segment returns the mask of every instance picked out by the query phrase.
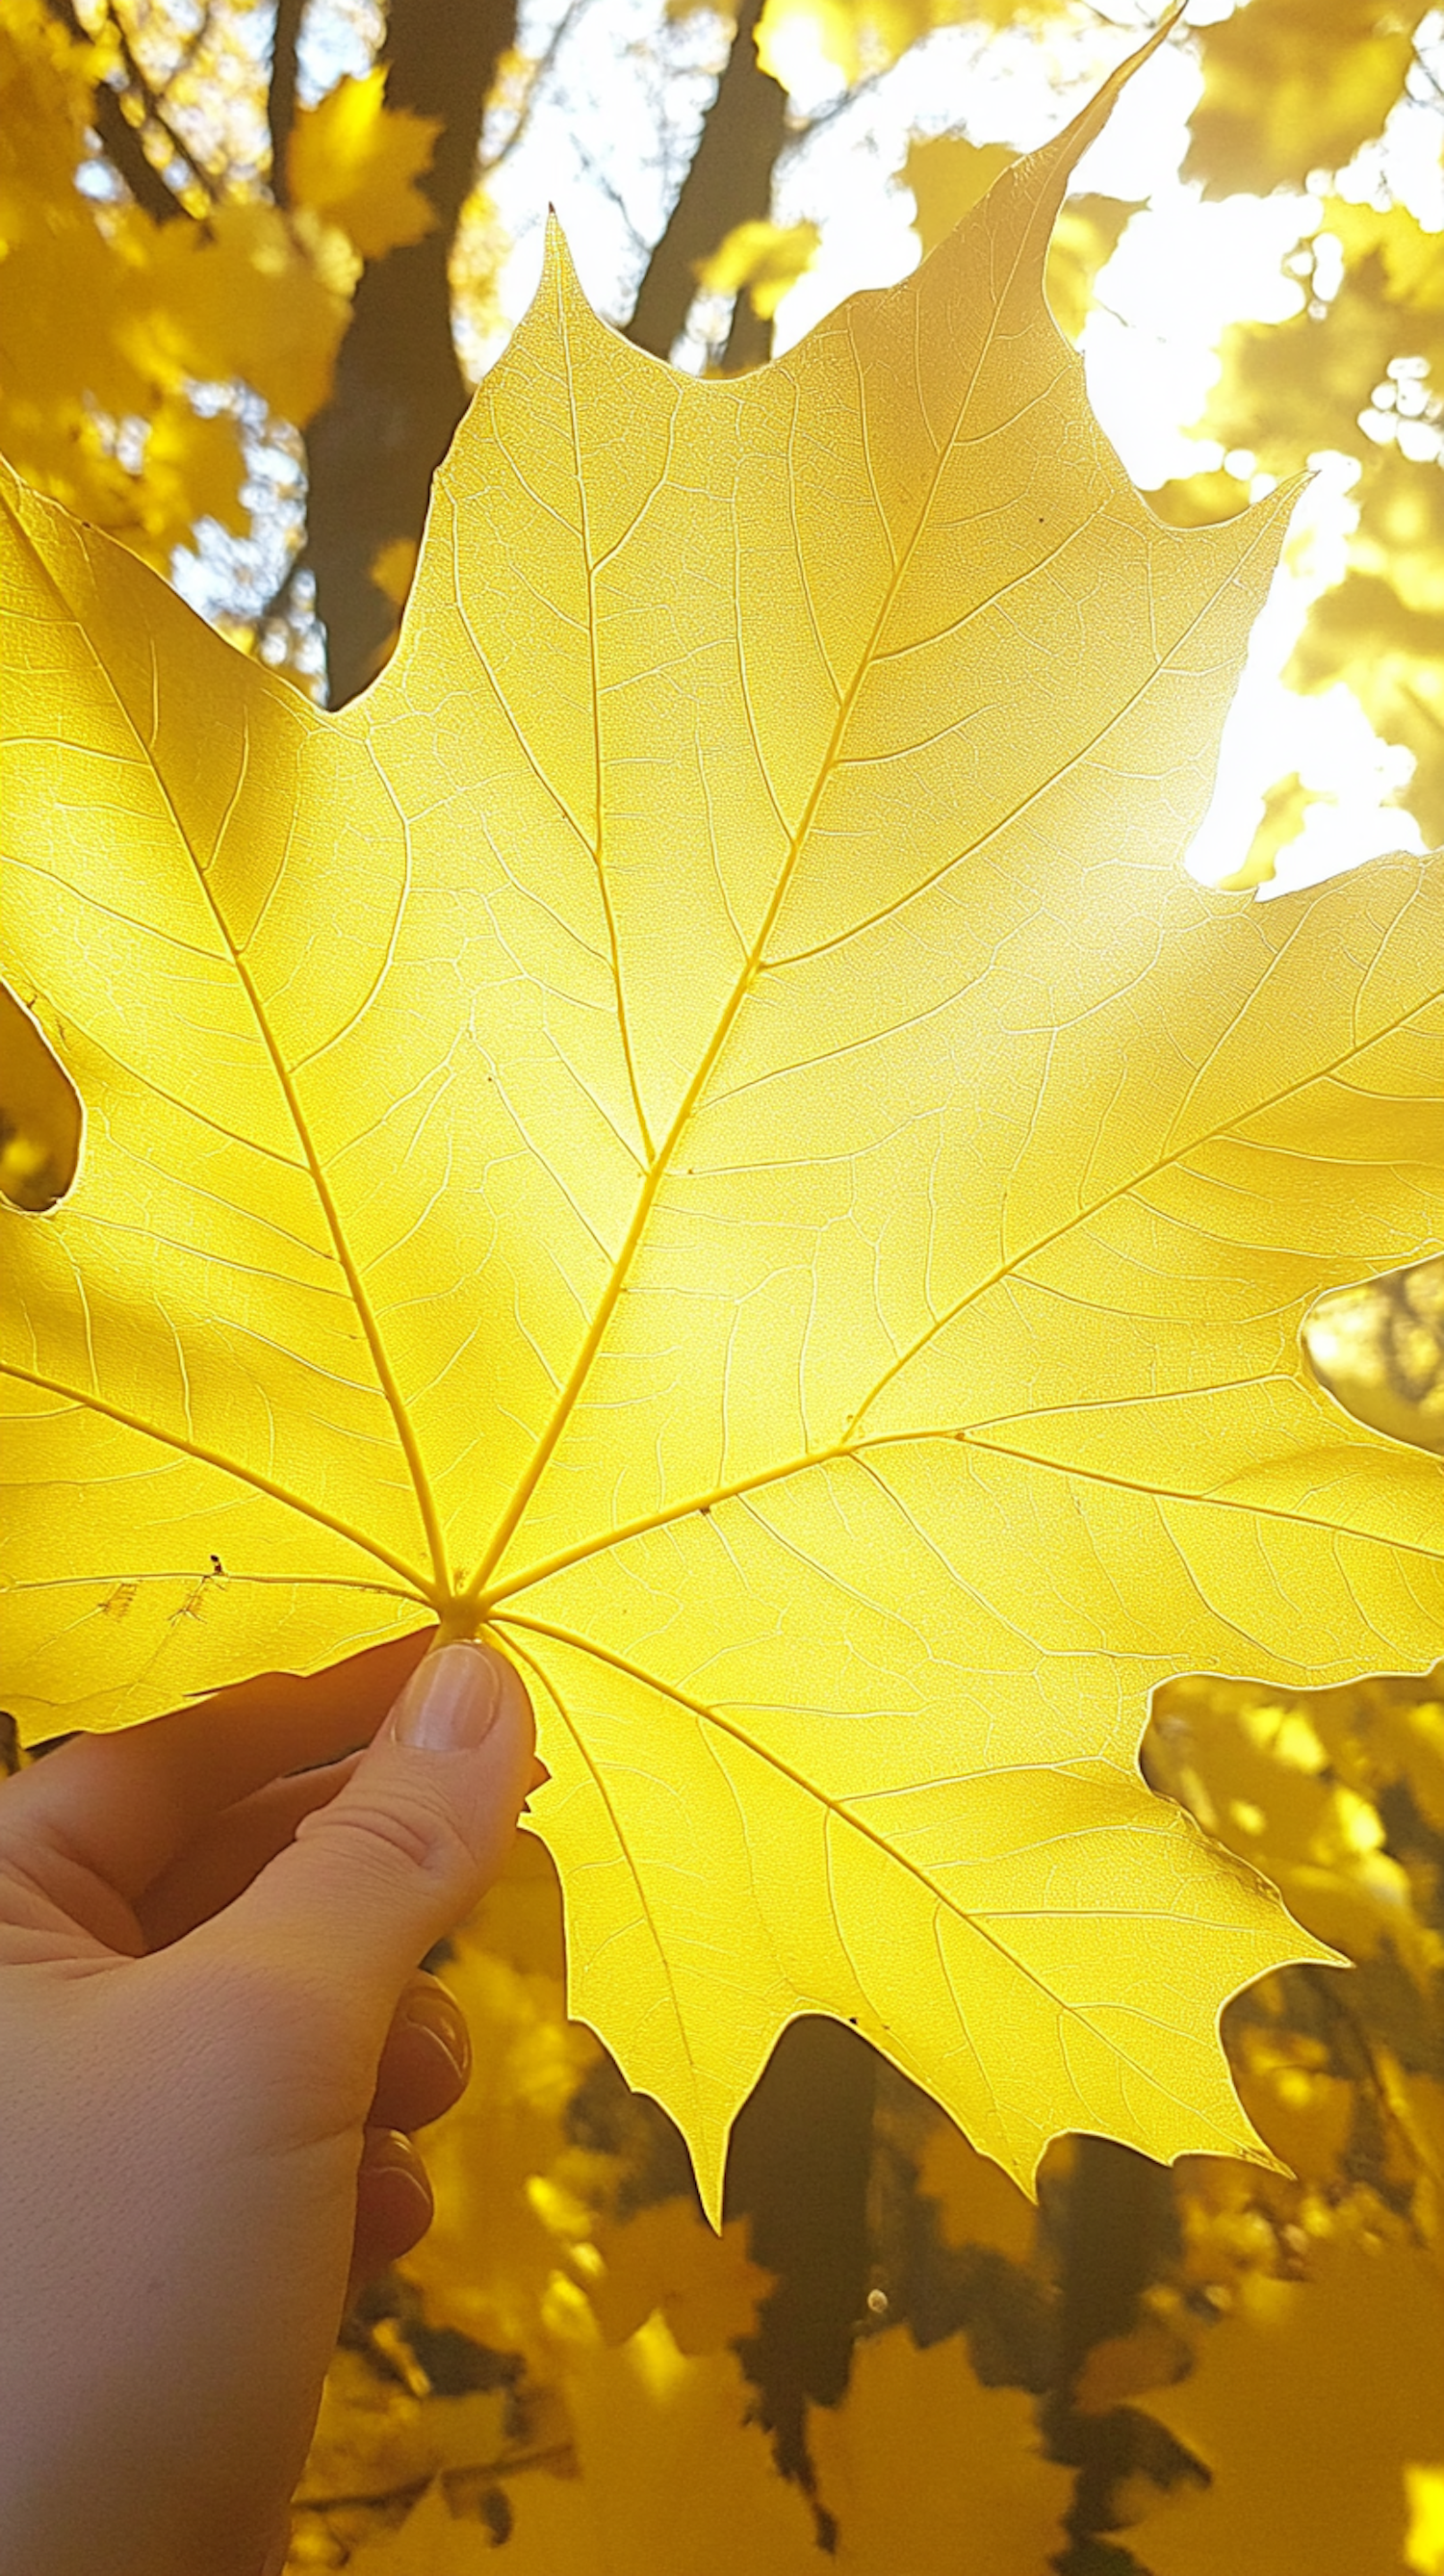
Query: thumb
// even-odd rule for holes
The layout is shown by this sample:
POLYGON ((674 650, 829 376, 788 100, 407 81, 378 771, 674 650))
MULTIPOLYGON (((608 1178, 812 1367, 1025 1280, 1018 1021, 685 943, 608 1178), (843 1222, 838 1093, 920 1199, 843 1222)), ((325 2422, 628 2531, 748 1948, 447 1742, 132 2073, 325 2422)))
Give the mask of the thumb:
POLYGON ((285 1957, 343 1961, 350 1991, 380 2011, 383 2029, 398 1993, 427 1950, 469 1913, 503 1866, 523 1799, 533 1781, 534 1726, 530 1701, 512 1664, 490 1647, 464 1640, 435 1648, 419 1662, 377 1735, 338 1794, 302 1819, 291 1841, 226 1912, 230 1933, 285 1957))

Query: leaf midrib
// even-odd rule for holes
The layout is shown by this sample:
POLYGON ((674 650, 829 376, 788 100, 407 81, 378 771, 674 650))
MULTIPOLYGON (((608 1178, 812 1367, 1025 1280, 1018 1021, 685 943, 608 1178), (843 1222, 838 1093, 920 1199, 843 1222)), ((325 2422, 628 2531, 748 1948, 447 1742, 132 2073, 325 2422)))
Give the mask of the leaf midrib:
MULTIPOLYGON (((547 1424, 462 1596, 467 1605, 477 1604, 526 1511, 579 1400, 643 1236, 660 1185, 744 1003, 762 970, 763 954, 835 765, 859 692, 873 664, 877 644, 927 525, 942 481, 943 468, 1000 324, 1004 299, 1001 295, 992 306, 971 375, 958 401, 952 437, 937 459, 922 507, 904 550, 896 555, 871 628, 847 688, 840 699, 828 743, 760 927, 681 1102, 641 1184, 628 1231, 594 1315, 547 1424)), ((1031 222, 1022 229, 1008 273, 1010 287, 1031 234, 1031 222)), ((580 453, 576 448, 578 483, 583 483, 580 453)), ((572 375, 567 339, 569 398, 572 375)))

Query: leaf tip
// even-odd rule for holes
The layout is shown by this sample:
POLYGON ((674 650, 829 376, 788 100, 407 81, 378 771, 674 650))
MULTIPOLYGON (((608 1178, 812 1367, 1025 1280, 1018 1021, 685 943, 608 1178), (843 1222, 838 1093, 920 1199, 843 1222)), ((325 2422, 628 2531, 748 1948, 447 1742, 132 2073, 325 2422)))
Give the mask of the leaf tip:
MULTIPOLYGON (((1113 69, 1063 132, 1038 158, 1056 156, 1057 175, 1065 183, 1090 144, 1099 137, 1122 93, 1146 63, 1165 45, 1182 21, 1184 10, 1180 7, 1170 12, 1141 44, 1113 69)), ((1060 200, 1065 188, 1059 187, 1060 200)))
POLYGON ((554 202, 549 202, 545 222, 543 263, 540 286, 555 292, 569 287, 579 295, 581 291, 567 237, 554 202))

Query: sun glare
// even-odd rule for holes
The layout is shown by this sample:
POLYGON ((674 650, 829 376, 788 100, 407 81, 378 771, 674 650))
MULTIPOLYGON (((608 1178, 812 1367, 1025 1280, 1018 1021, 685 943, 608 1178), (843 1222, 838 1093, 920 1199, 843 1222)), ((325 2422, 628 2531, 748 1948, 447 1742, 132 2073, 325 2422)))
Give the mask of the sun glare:
MULTIPOLYGON (((1140 203, 1099 283, 1082 344, 1092 404, 1132 479, 1143 490, 1223 464, 1222 449, 1194 433, 1218 370, 1217 343, 1233 320, 1279 321, 1300 308, 1304 291, 1284 263, 1320 229, 1322 200, 1290 192, 1209 202, 1179 176, 1201 75, 1186 45, 1165 46, 1139 73, 1077 173, 1076 187, 1140 203)), ((918 263, 913 199, 899 176, 912 139, 945 132, 1032 149, 1070 116, 1135 33, 1095 20, 1070 30, 943 28, 849 101, 810 10, 781 13, 768 57, 800 114, 820 120, 780 166, 772 213, 779 224, 815 223, 822 239, 813 265, 780 301, 774 346, 785 351, 850 293, 895 282, 918 263)), ((1392 849, 1421 847, 1417 824, 1390 801, 1410 778, 1412 755, 1382 743, 1344 684, 1309 698, 1284 688, 1281 676, 1313 600, 1341 574, 1355 461, 1321 454, 1298 512, 1226 731, 1216 793, 1189 860, 1195 875, 1214 882, 1242 865, 1272 785, 1295 774, 1310 799, 1302 832, 1283 852, 1265 899, 1392 849)), ((639 166, 638 52, 615 21, 588 63, 589 149, 579 158, 575 120, 545 107, 498 181, 499 211, 516 245, 500 289, 503 311, 514 320, 528 303, 539 265, 541 213, 556 202, 589 293, 602 311, 625 315, 635 288, 638 244, 659 217, 641 198, 657 181, 639 166)), ((1396 116, 1380 167, 1358 172, 1354 194, 1389 181, 1426 223, 1444 223, 1444 190, 1425 150, 1421 119, 1396 116)), ((1258 496, 1270 487, 1245 456, 1228 460, 1258 496)), ((641 0, 620 0, 632 34, 649 13, 641 0)), ((679 348, 682 363, 703 363, 702 338, 679 348)))

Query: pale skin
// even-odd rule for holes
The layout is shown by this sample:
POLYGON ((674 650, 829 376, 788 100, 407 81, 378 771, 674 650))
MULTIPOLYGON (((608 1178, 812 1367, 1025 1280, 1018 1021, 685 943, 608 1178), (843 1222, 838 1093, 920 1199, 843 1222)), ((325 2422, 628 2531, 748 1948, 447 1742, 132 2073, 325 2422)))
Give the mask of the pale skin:
POLYGON ((326 2367, 349 2296, 425 2232, 432 2199, 414 2134, 459 2098, 469 2056, 460 2007, 417 1963, 474 1905, 501 1868, 534 1770, 531 1710, 512 1666, 482 1646, 455 1643, 424 1657, 416 1638, 360 1656, 309 1683, 274 1675, 121 1735, 77 1737, 0 1785, 0 2567, 46 2576, 277 2576, 326 2367))

